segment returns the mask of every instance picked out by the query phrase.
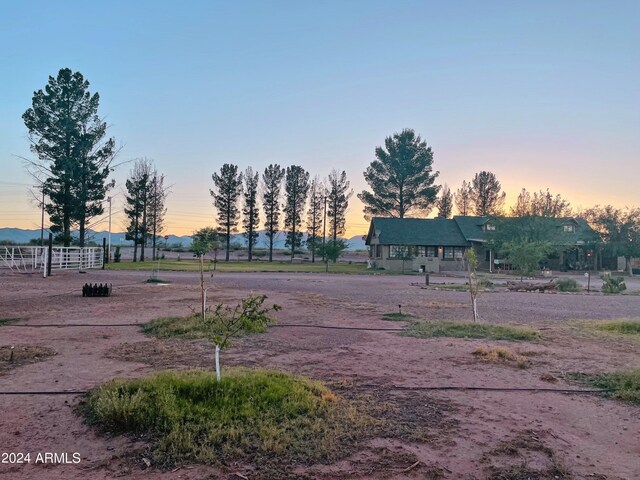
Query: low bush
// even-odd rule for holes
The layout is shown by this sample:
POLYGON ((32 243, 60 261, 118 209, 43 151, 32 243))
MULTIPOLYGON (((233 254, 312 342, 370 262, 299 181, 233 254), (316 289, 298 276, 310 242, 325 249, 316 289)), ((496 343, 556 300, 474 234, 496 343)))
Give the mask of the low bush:
POLYGON ((559 291, 564 292, 577 292, 581 290, 576 280, 571 278, 564 278, 562 279, 558 279, 556 282, 559 291))
POLYGON ((627 288, 623 277, 612 277, 608 275, 602 275, 601 278, 603 282, 601 289, 602 292, 608 294, 617 294, 623 292, 627 288))

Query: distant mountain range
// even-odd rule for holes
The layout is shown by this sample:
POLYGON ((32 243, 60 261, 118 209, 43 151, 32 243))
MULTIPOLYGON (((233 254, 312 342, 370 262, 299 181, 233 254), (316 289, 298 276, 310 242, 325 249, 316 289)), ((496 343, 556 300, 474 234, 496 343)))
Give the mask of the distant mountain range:
MULTIPOLYGON (((20 244, 28 244, 31 239, 40 239, 40 230, 36 229, 0 228, 0 241, 10 241, 20 244)), ((192 242, 192 236, 183 236, 169 235, 166 241, 163 237, 159 238, 160 245, 164 246, 175 247, 179 245, 183 247, 189 247, 192 242)), ((362 250, 366 249, 365 243, 362 236, 355 236, 346 239, 348 246, 348 250, 362 250)), ((131 241, 126 240, 124 232, 111 232, 111 239, 112 245, 133 246, 131 241)), ((92 241, 102 245, 103 238, 108 239, 108 232, 87 230, 87 241, 92 241)), ((279 232, 274 241, 274 248, 279 249, 284 249, 286 234, 283 232, 279 232)), ((257 248, 263 248, 268 246, 268 238, 263 230, 258 232, 257 248)), ((232 242, 238 243, 244 246, 248 245, 246 240, 242 234, 232 234, 232 242)), ((76 238, 78 234, 75 230, 72 234, 76 238)), ((48 238, 48 232, 45 230, 45 238, 48 238)), ((303 238, 306 242, 306 233, 303 238)))

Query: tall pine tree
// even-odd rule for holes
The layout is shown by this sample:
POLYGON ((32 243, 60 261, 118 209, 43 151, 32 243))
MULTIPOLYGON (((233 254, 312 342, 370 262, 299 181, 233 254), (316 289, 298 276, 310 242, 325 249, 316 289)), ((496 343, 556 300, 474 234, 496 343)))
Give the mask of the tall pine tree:
POLYGON ((150 196, 151 188, 152 166, 150 161, 146 159, 139 159, 135 161, 134 166, 125 185, 127 190, 124 210, 129 220, 129 224, 127 228, 126 239, 133 241, 134 247, 133 262, 138 261, 138 247, 140 247, 140 261, 145 261, 144 249, 149 231, 149 226, 147 220, 148 208, 150 196))
POLYGON ((269 262, 273 261, 273 246, 275 238, 279 230, 279 220, 281 211, 280 200, 282 181, 285 175, 285 169, 276 164, 270 164, 264 171, 262 175, 262 199, 265 216, 265 224, 266 234, 269 240, 269 262))
POLYGON ((218 230, 224 238, 226 251, 225 260, 229 262, 230 250, 231 234, 236 231, 239 219, 238 198, 240 196, 242 183, 242 174, 238 172, 238 166, 230 164, 224 164, 221 168, 219 173, 212 174, 212 178, 214 183, 214 189, 209 190, 213 199, 213 203, 217 210, 218 230))
POLYGON ((323 218, 323 212, 326 190, 319 177, 315 176, 311 182, 309 190, 309 204, 307 216, 307 245, 312 254, 312 264, 315 260, 316 252, 321 245, 321 233, 323 218))
POLYGON ((334 244, 335 244, 339 236, 344 234, 346 229, 346 212, 349 200, 354 191, 350 189, 350 183, 347 179, 345 171, 340 172, 333 170, 329 175, 327 181, 327 198, 330 235, 334 244))
POLYGON ((299 166, 291 166, 286 168, 285 181, 285 197, 284 212, 285 216, 284 223, 286 229, 288 229, 286 245, 291 248, 291 260, 293 261, 296 249, 301 247, 302 241, 302 216, 304 212, 309 185, 309 173, 299 166))
POLYGON ((448 186, 445 184, 443 188, 440 196, 437 201, 438 213, 438 217, 446 218, 450 218, 452 216, 453 206, 453 196, 448 186))
POLYGON ((471 186, 472 185, 463 180, 461 188, 456 191, 454 198, 455 204, 458 214, 463 216, 467 216, 471 214, 471 186))
POLYGON ((497 215, 501 215, 507 194, 501 191, 501 185, 494 173, 486 171, 481 171, 475 175, 471 183, 470 196, 472 206, 474 214, 480 216, 497 215))
POLYGON ((30 163, 30 171, 42 184, 42 192, 50 199, 45 208, 50 217, 52 231, 69 247, 71 240, 71 229, 78 226, 80 246, 84 246, 87 223, 91 218, 102 214, 107 190, 114 185, 106 181, 112 169, 111 163, 116 153, 114 138, 105 138, 107 125, 98 115, 99 93, 89 93, 89 82, 79 73, 63 67, 55 78, 50 76, 45 89, 36 91, 32 99, 32 106, 22 116, 29 133, 30 149, 39 159, 30 163))
POLYGON ((436 200, 439 188, 434 183, 439 173, 432 170, 433 158, 433 153, 430 147, 411 129, 406 129, 385 139, 385 147, 377 147, 375 151, 376 158, 364 172, 364 176, 372 191, 364 191, 357 195, 364 204, 365 218, 369 219, 374 216, 403 218, 407 216, 428 213, 436 200))
POLYGON ((243 194, 244 198, 243 219, 243 225, 245 229, 244 235, 248 243, 248 260, 252 262, 253 250, 259 235, 257 230, 259 223, 258 192, 259 175, 257 171, 254 173, 252 168, 248 167, 245 172, 244 177, 244 187, 243 194))
POLYGON ((157 237, 163 233, 165 225, 166 205, 166 198, 169 192, 167 187, 164 184, 164 175, 154 171, 151 177, 150 190, 150 196, 148 204, 148 211, 147 215, 149 227, 149 231, 152 239, 152 259, 156 261, 157 251, 157 237))

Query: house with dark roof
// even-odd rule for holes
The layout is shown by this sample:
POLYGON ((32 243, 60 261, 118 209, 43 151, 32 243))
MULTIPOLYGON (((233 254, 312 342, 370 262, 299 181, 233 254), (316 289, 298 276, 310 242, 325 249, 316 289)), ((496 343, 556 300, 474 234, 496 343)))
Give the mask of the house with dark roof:
MULTIPOLYGON (((423 219, 419 218, 372 218, 365 243, 369 248, 369 262, 373 267, 396 271, 407 270, 427 272, 438 272, 464 269, 463 259, 467 248, 474 248, 480 262, 480 268, 492 271, 496 268, 509 268, 508 262, 499 258, 494 249, 492 238, 497 229, 509 227, 514 236, 525 227, 526 219, 499 217, 465 216, 456 216, 452 219, 438 218, 423 219)), ((597 252, 595 248, 598 236, 584 220, 575 218, 536 218, 537 226, 548 234, 557 248, 557 253, 545 260, 543 267, 554 270, 594 268, 597 264, 597 252)))

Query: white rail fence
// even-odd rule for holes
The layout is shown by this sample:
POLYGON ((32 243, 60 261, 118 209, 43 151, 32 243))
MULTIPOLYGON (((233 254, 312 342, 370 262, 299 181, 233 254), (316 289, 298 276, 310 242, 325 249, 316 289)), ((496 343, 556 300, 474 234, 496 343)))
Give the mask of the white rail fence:
MULTIPOLYGON (((30 273, 41 272, 46 278, 49 251, 48 247, 22 246, 5 246, 0 248, 0 268, 6 268, 19 273, 30 273)), ((51 255, 51 270, 77 270, 102 268, 104 256, 102 247, 53 247, 51 255)))

